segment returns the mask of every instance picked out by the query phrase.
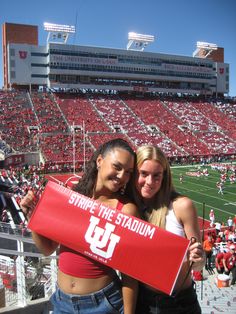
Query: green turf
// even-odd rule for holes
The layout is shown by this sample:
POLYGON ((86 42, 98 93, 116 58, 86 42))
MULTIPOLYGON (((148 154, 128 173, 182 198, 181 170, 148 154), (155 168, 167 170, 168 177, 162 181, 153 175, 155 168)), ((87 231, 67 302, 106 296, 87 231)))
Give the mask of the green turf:
POLYGON ((214 209, 216 221, 218 221, 226 223, 230 215, 233 218, 236 214, 236 183, 230 184, 229 180, 226 181, 223 195, 218 194, 218 189, 216 186, 216 182, 219 181, 220 175, 218 171, 213 170, 209 167, 201 167, 201 169, 206 168, 208 169, 209 175, 208 177, 202 177, 190 176, 185 173, 190 172, 196 172, 198 166, 190 166, 186 167, 182 166, 183 167, 172 167, 171 169, 174 183, 176 190, 182 194, 186 195, 192 199, 197 207, 199 216, 201 217, 205 216, 205 219, 209 219, 209 210, 214 209), (184 179, 181 185, 179 178, 181 173, 184 179))

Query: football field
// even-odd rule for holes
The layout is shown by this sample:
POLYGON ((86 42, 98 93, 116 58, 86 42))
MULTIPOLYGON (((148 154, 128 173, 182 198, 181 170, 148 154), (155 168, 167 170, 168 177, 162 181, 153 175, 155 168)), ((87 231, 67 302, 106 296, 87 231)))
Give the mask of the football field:
POLYGON ((171 169, 173 177, 174 184, 177 191, 191 198, 194 202, 198 210, 199 217, 203 217, 207 220, 209 220, 209 213, 211 209, 214 209, 215 217, 215 221, 223 222, 226 224, 230 215, 233 218, 236 214, 236 183, 230 184, 228 177, 224 186, 223 195, 218 194, 218 189, 216 186, 216 182, 220 180, 220 174, 217 170, 213 170, 209 167, 201 167, 200 171, 207 168, 209 176, 197 176, 197 172, 200 166, 182 166, 178 167, 172 167, 171 169), (180 182, 180 175, 184 176, 183 177, 183 183, 180 182))

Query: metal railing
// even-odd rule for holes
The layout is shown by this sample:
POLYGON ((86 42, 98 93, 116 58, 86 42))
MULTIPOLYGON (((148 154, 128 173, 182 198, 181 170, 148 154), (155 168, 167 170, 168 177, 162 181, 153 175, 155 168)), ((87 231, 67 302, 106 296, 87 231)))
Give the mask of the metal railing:
POLYGON ((10 224, 4 223, 0 223, 0 308, 12 306, 27 307, 34 300, 49 298, 55 289, 57 273, 57 258, 56 253, 49 257, 45 257, 37 251, 32 239, 30 230, 23 230, 18 226, 14 226, 14 229, 10 224))

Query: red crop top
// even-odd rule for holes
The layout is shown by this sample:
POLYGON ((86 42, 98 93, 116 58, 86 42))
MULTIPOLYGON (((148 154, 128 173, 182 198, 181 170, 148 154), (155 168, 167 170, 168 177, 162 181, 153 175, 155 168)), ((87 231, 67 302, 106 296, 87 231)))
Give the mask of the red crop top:
MULTIPOLYGON (((59 255, 59 269, 64 273, 75 277, 86 278, 98 278, 106 275, 112 272, 114 270, 109 267, 94 260, 80 253, 62 245, 61 244, 59 255)), ((121 210, 124 204, 118 201, 116 208, 117 210, 121 210)))

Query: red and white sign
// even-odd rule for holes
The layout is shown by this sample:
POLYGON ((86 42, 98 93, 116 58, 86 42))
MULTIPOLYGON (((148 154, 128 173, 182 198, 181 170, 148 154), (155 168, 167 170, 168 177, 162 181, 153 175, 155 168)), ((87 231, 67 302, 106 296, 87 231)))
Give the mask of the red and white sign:
POLYGON ((25 155, 23 154, 13 154, 8 156, 7 156, 4 161, 4 165, 5 167, 21 165, 25 163, 25 155))
POLYGON ((219 71, 220 74, 224 74, 224 68, 220 68, 219 71))
POLYGON ((20 59, 26 59, 27 55, 27 51, 19 51, 19 55, 20 59))
POLYGON ((32 230, 47 237, 84 254, 104 264, 120 271, 168 294, 172 293, 180 269, 190 242, 186 239, 173 234, 135 217, 127 215, 119 211, 64 187, 53 182, 49 181, 37 206, 29 222, 28 227, 32 230))

